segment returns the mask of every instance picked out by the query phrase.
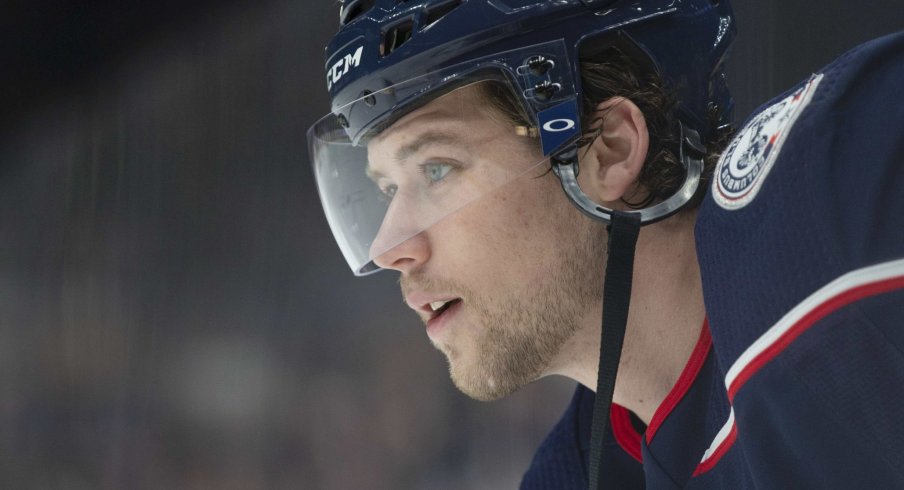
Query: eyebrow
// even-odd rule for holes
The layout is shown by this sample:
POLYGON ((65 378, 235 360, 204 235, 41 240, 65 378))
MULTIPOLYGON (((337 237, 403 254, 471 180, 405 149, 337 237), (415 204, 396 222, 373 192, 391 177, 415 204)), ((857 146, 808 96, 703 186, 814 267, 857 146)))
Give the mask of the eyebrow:
POLYGON ((408 158, 412 155, 416 153, 424 147, 436 144, 448 144, 461 142, 458 137, 444 132, 431 131, 423 134, 413 142, 400 148, 395 155, 395 161, 400 162, 408 158))
MULTIPOLYGON (((394 158, 395 162, 401 166, 402 162, 425 147, 437 144, 453 144, 462 142, 457 135, 450 134, 446 132, 430 131, 421 135, 412 142, 399 148, 396 152, 394 158)), ((378 170, 374 170, 368 161, 366 169, 366 173, 368 177, 374 180, 385 175, 384 173, 378 170)))

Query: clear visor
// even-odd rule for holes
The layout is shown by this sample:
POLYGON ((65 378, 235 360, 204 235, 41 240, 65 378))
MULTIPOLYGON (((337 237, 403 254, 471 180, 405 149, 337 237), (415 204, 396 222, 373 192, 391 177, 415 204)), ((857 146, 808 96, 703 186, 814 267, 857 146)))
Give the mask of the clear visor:
POLYGON ((490 108, 487 84, 500 82, 469 83, 408 113, 377 134, 359 138, 354 144, 341 123, 341 116, 330 114, 309 129, 308 139, 316 180, 326 216, 343 254, 356 275, 366 275, 391 262, 389 256, 394 248, 464 208, 485 205, 492 196, 503 197, 507 186, 519 179, 531 178, 544 174, 546 161, 535 129, 517 124, 498 109, 490 108))

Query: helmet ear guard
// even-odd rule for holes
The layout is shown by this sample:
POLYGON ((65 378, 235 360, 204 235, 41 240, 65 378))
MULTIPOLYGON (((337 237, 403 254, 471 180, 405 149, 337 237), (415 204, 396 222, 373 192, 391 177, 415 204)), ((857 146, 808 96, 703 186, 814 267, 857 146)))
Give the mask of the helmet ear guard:
MULTIPOLYGON (((706 151, 699 132, 683 121, 680 114, 676 112, 679 134, 678 154, 685 176, 683 183, 671 196, 653 206, 625 212, 639 214, 640 225, 651 224, 673 215, 690 202, 698 189, 703 169, 703 161, 706 151)), ((638 77, 644 77, 648 75, 661 76, 660 69, 655 59, 624 30, 617 30, 592 39, 584 39, 580 46, 578 64, 583 60, 604 60, 608 52, 614 49, 624 54, 638 77)), ((614 210, 595 202, 580 189, 577 179, 579 172, 578 152, 580 143, 574 143, 550 155, 550 161, 553 172, 560 180, 563 190, 576 207, 587 216, 607 224, 611 223, 614 210)), ((581 77, 576 77, 576 83, 583 84, 581 77)), ((582 94, 587 88, 579 85, 582 94)))
MULTIPOLYGON (((694 196, 699 186, 705 154, 705 150, 696 131, 679 122, 680 132, 679 158, 685 170, 685 179, 681 187, 671 196, 658 204, 632 212, 639 215, 641 225, 651 224, 673 215, 685 206, 694 196)), ((582 191, 577 181, 579 172, 578 153, 579 145, 573 144, 551 156, 550 160, 553 172, 560 180, 563 190, 575 206, 587 216, 607 224, 611 224, 614 210, 595 202, 582 191)))

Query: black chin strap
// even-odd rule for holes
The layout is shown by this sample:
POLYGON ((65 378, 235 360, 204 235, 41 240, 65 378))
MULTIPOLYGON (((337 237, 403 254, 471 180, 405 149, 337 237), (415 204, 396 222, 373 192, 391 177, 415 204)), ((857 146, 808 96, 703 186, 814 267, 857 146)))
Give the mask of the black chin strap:
POLYGON ((631 293, 635 248, 641 222, 639 214, 613 211, 609 228, 608 256, 603 295, 603 307, 601 341, 597 383, 592 424, 589 481, 591 490, 600 490, 602 477, 605 473, 604 462, 602 456, 603 445, 609 420, 609 414, 625 333, 631 293))
POLYGON ((691 201, 699 185, 705 154, 705 149, 697 132, 680 123, 681 142, 678 148, 680 158, 685 171, 685 179, 681 186, 672 196, 653 206, 632 212, 624 212, 611 209, 595 202, 581 190, 577 180, 578 172, 578 146, 572 145, 550 157, 551 168, 561 182, 564 192, 578 209, 589 217, 608 224, 609 233, 608 256, 603 296, 603 313, 599 365, 591 435, 590 474, 590 490, 599 490, 604 470, 603 465, 612 463, 602 461, 602 451, 624 338, 631 294, 633 267, 636 242, 641 224, 650 224, 665 218, 679 211, 691 201))

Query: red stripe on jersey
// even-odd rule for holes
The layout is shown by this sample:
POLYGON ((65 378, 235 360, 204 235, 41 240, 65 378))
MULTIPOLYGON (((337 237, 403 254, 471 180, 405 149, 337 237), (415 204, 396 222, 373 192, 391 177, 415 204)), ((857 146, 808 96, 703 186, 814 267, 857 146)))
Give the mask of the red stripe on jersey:
POLYGON ((631 415, 627 409, 617 404, 613 403, 610 410, 610 422, 615 440, 622 448, 622 449, 636 460, 642 463, 641 434, 637 432, 630 419, 631 415))
POLYGON ((705 319, 698 340, 686 365, 675 384, 655 412, 646 431, 646 440, 649 445, 655 434, 665 420, 685 395, 695 380, 706 359, 712 344, 710 332, 707 319, 705 319))
MULTIPOLYGON (((754 374, 783 351, 804 332, 830 314, 859 300, 904 288, 904 258, 849 272, 821 288, 791 310, 778 322, 765 332, 742 353, 728 371, 726 376, 727 392, 731 403, 738 392, 754 374)), ((721 442, 718 435, 692 475, 696 476, 711 470, 732 446, 737 438, 737 424, 732 415, 726 425, 730 425, 730 432, 721 442)))
POLYGON ((740 372, 728 388, 728 397, 731 402, 739 390, 755 373, 784 350, 798 337, 816 323, 838 309, 865 298, 898 289, 904 288, 904 276, 901 276, 863 285, 850 289, 831 298, 818 306, 805 315, 774 342, 750 361, 740 372))
POLYGON ((733 445, 737 437, 737 427, 733 420, 732 422, 730 431, 726 439, 722 441, 713 453, 709 457, 704 459, 697 467, 691 477, 695 477, 707 472, 714 468, 721 459, 733 445))

